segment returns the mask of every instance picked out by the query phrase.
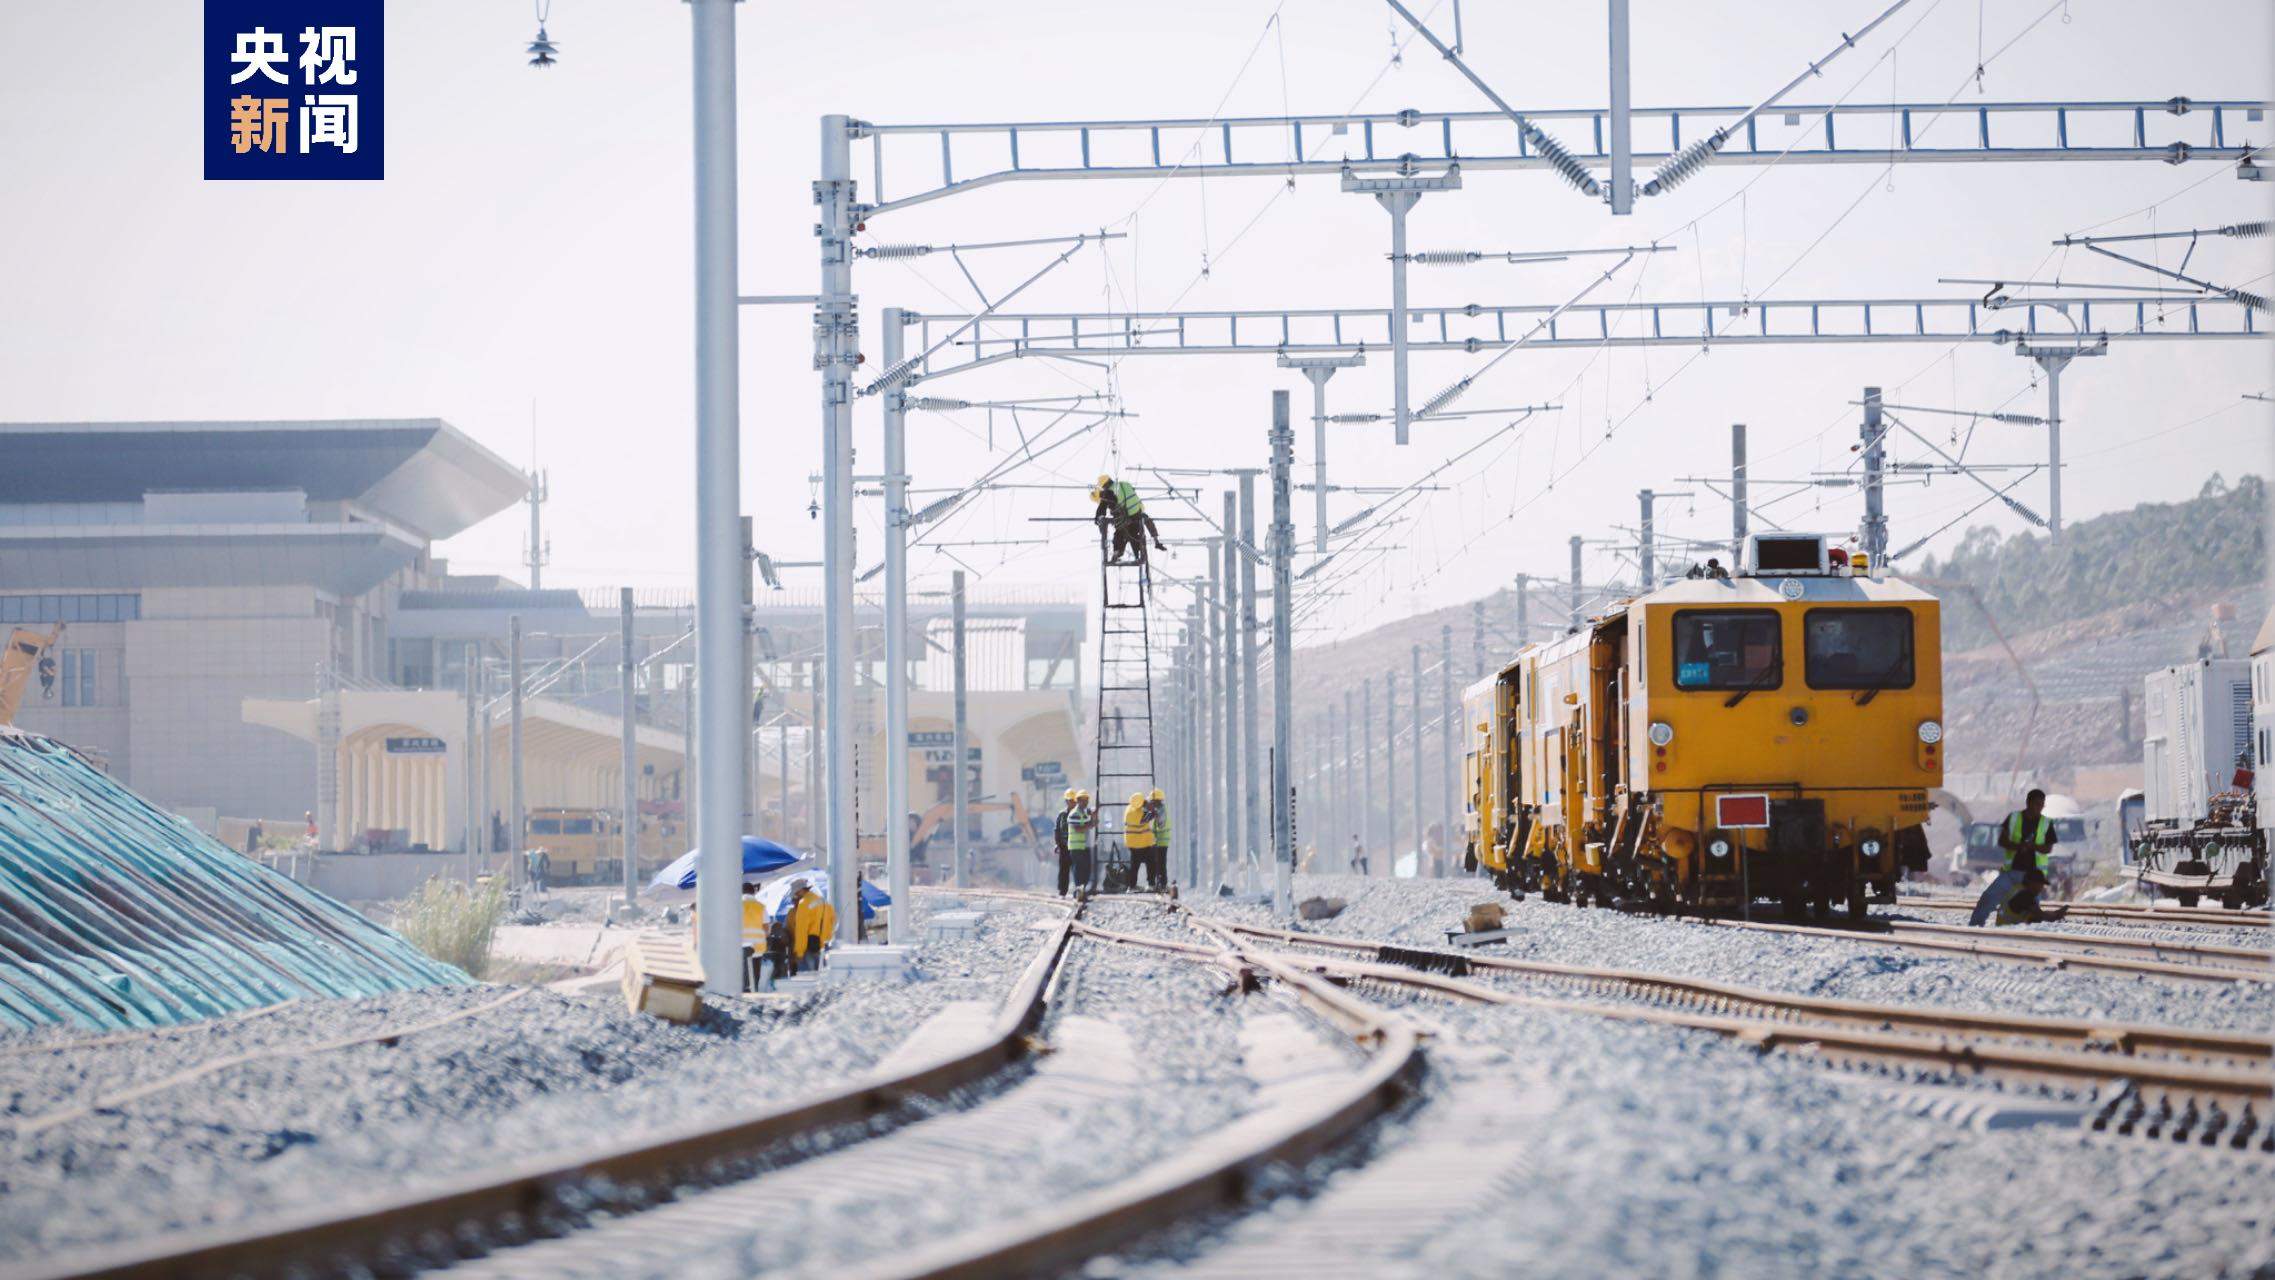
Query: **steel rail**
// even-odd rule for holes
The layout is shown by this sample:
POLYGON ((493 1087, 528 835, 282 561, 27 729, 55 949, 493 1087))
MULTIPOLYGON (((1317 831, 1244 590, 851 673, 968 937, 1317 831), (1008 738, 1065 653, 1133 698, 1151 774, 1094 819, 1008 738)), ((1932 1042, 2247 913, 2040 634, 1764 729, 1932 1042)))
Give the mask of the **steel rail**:
POLYGON ((1079 913, 1079 903, 1053 930, 1014 986, 984 1040, 887 1079, 861 1082, 732 1118, 567 1157, 550 1156, 462 1177, 444 1186, 350 1205, 302 1211, 261 1222, 186 1233, 40 1260, 14 1277, 253 1277, 360 1272, 373 1260, 385 1260, 388 1272, 439 1266, 487 1251, 485 1243, 526 1239, 573 1201, 586 1206, 635 1208, 670 1196, 677 1189, 734 1182, 761 1153, 841 1128, 878 1121, 919 1100, 942 1101, 1023 1058, 1079 913))
POLYGON ((2085 950, 2100 948, 2149 953, 2158 958, 2170 957, 2180 961, 2199 960, 2217 965, 2223 961, 2239 961, 2265 969, 2275 964, 2275 949, 2205 943, 2169 943, 2147 938, 2033 931, 2018 933, 2013 930, 1964 925, 1899 920, 1888 922, 1896 934, 1931 934, 1965 937, 2025 939, 2030 946, 2070 947, 2085 950))
POLYGON ((2147 1053, 2249 1064, 2275 1062, 2275 1037, 2135 1023, 1973 1012, 1801 995, 1683 976, 1414 947, 1377 940, 1339 937, 1226 922, 1222 927, 1241 934, 1302 945, 1369 954, 1385 962, 1459 973, 1479 970, 1625 990, 1719 1012, 1741 1009, 1769 1010, 1778 1016, 1856 1026, 1903 1029, 1923 1034, 1959 1033, 1971 1036, 2050 1041, 2119 1054, 2147 1053))
MULTIPOLYGON (((1765 1049, 1787 1049, 1855 1060, 1933 1065, 1981 1075, 2070 1084, 2123 1080, 2137 1088, 2249 1107, 2265 1107, 2275 1102, 2275 1074, 2264 1067, 2238 1069, 2114 1054, 1987 1044, 1974 1032, 1943 1034, 1831 1025, 1802 1025, 1763 1018, 1627 1004, 1606 1004, 1515 993, 1460 978, 1389 963, 1281 954, 1278 960, 1353 980, 1371 980, 1424 989, 1468 1001, 1710 1031, 1765 1049)), ((1268 953, 1248 951, 1247 956, 1260 961, 1268 953)))
POLYGON ((1113 1246, 1207 1213, 1240 1206, 1264 1169, 1314 1159, 1393 1107, 1423 1063, 1418 1037, 1406 1020, 1369 1005, 1295 966, 1230 940, 1222 949, 1109 931, 1077 923, 1074 936, 1160 951, 1193 962, 1238 970, 1250 966, 1273 977, 1286 993, 1372 1051, 1367 1064, 1345 1080, 1317 1088, 1297 1103, 1249 1116, 1181 1155, 1149 1166, 1125 1181, 1084 1194, 1041 1214, 960 1235, 855 1274, 885 1280, 990 1280, 994 1277, 1052 1272, 1080 1263, 1113 1246))
MULTIPOLYGON (((2076 918, 2154 924, 2204 925, 2241 929, 2266 929, 2275 921, 2267 912, 2256 910, 2220 910, 2197 907, 2136 906, 2124 904, 2054 902, 2046 904, 2076 918)), ((1974 905, 1972 899, 1934 896, 1898 897, 1896 905, 1928 909, 1971 911, 1974 905)))
POLYGON ((2030 945, 1963 938, 1909 936, 1816 926, 1685 916, 1682 921, 1706 927, 1845 940, 1864 945, 1884 946, 1899 949, 1959 954, 2059 968, 2069 967, 2200 981, 2234 983, 2275 981, 2275 970, 2250 970, 2210 964, 2192 964, 2063 950, 2058 947, 2039 948, 2030 945))

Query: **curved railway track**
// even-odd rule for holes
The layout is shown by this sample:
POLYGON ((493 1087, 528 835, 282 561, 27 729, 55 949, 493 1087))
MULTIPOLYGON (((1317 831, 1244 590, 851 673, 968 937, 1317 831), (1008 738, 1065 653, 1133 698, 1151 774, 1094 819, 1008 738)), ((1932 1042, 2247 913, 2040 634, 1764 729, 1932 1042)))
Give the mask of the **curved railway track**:
MULTIPOLYGON (((426 1190, 259 1223, 167 1237, 0 1270, 5 1276, 202 1277, 412 1274, 481 1259, 470 1271, 497 1275, 625 1274, 674 1256, 680 1240, 667 1221, 675 1209, 710 1210, 703 1202, 789 1163, 832 1135, 868 1135, 840 1153, 922 1129, 916 1119, 948 1110, 1033 1054, 1060 965, 1074 939, 1162 950, 1223 969, 1245 989, 1262 977, 1362 1047, 1364 1066, 1304 1091, 1302 1099, 1244 1118, 1189 1149, 1045 1211, 953 1236, 857 1270, 859 1274, 900 1277, 989 1276, 1072 1266, 1123 1241, 1201 1213, 1239 1205, 1264 1167, 1320 1155, 1393 1106, 1422 1066, 1417 1035, 1399 1018, 1275 958, 1164 944, 1083 926, 1078 905, 1050 933, 981 1038, 906 1070, 740 1117, 571 1157, 523 1162, 426 1190)), ((763 1204, 737 1220, 754 1228, 763 1222, 763 1204)))
POLYGON ((2275 1153, 2275 1041, 2267 1037, 2152 1026, 1960 1011, 1809 997, 1663 975, 1448 952, 1224 922, 1196 921, 1208 931, 1370 956, 1365 960, 1282 957, 1345 981, 1374 981, 1421 988, 1457 999, 1712 1031, 1758 1047, 1801 1052, 1863 1065, 1917 1067, 2071 1090, 2090 1089, 2099 1104, 2092 1121, 2094 1129, 2275 1153), (1480 973, 1521 978, 1627 998, 1618 1003, 1519 993, 1475 980, 1480 973))

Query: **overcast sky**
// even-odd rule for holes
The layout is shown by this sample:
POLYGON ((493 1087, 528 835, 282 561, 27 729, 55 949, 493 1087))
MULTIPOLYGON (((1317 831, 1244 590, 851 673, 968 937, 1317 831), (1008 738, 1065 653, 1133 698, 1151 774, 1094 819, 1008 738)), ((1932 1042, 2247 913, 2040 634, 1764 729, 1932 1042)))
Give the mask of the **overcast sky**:
MULTIPOLYGON (((527 0, 389 0, 387 179, 377 184, 201 182, 198 63, 202 6, 189 0, 10 0, 0 8, 0 419, 441 416, 518 464, 536 456, 552 475, 550 583, 682 586, 692 583, 692 260, 688 11, 670 0, 555 0, 548 20, 562 63, 542 73, 522 61, 537 20, 527 0)), ((742 5, 740 14, 742 290, 811 293, 817 116, 923 123, 1485 107, 1480 95, 1418 42, 1391 66, 1395 16, 1373 0, 1068 0, 1045 4, 742 5)), ((1958 296, 1939 275, 2149 281, 2048 243, 2065 232, 2170 230, 2264 217, 2268 194, 2219 163, 1717 167, 1621 220, 1541 173, 1470 174, 1464 192, 1426 197, 1413 217, 1414 247, 1509 250, 1667 240, 1676 250, 1627 268, 1599 298, 1958 296)), ((1847 462, 1859 387, 1874 382, 1900 403, 2044 412, 2027 363, 1999 347, 1892 346, 1519 353, 1478 383, 1470 405, 1565 404, 1458 467, 1388 555, 1345 582, 1320 634, 1482 594, 1517 572, 1562 573, 1566 536, 1632 523, 1636 490, 1727 470, 1727 424, 1750 423, 1757 475, 1791 477, 1847 462)), ((879 219, 871 239, 905 244, 1127 229, 1109 251, 1086 250, 1013 308, 1383 306, 1387 218, 1323 179, 1003 185, 879 219)), ((1917 0, 1794 97, 1977 101, 1971 69, 2028 27, 1984 72, 1982 99, 2268 98, 2271 7, 2262 2, 2072 0, 1917 0)), ((2069 517, 2192 494, 2209 474, 2266 470, 2268 361, 2258 343, 2138 343, 2074 366, 2064 383, 2069 517)), ((1636 105, 1749 103, 1783 83, 1884 4, 1635 0, 1636 105)), ((1092 436, 1023 478, 1086 480, 1113 461, 1215 468, 1263 462, 1270 390, 1306 387, 1262 356, 1126 360, 1113 376, 1135 420, 1092 436)), ((767 548, 786 560, 818 554, 807 476, 818 467, 818 389, 805 310, 745 310, 742 337, 744 491, 767 548)), ((1466 7, 1472 62, 1518 106, 1600 106, 1606 94, 1602 5, 1532 1, 1466 7)), ((1428 425, 1402 450, 1383 426, 1336 428, 1330 455, 1341 483, 1400 483, 1498 424, 1428 425)), ((1604 263, 1415 271, 1415 302, 1562 301, 1604 263)), ((938 257, 856 271, 872 363, 878 306, 963 310, 973 299, 951 264, 938 257)), ((920 486, 960 483, 993 463, 982 415, 914 416, 911 468, 920 486)), ((959 550, 990 585, 1091 581, 1096 561, 1078 534, 1054 546, 959 550)), ((1103 385, 1102 369, 1016 364, 938 384, 937 394, 976 398, 1069 394, 1103 385)), ((1028 540, 1058 528, 1026 517, 1077 512, 1081 495, 1027 493, 978 505, 943 538, 1028 540)), ((1962 479, 1891 495, 1897 546, 1954 519, 1981 496, 1962 479)), ((455 565, 516 572, 522 525, 510 512, 444 546, 455 565)), ((2266 241, 2206 246, 2191 264, 2226 284, 2265 276, 2266 241)), ((1661 502, 1663 528, 1712 537, 1728 530, 1726 507, 1703 495, 1661 502)), ((1774 509, 1804 527, 1853 528, 1855 497, 1835 490, 1774 509)), ((2038 428, 1982 426, 1970 458, 2041 458, 2038 428)), ((1388 359, 1332 383, 1339 410, 1387 406, 1388 359)), ((992 292, 1024 277, 1053 251, 1021 249, 973 260, 992 292)), ((1416 357, 1416 399, 1477 366, 1474 356, 1416 357)), ((875 400, 857 416, 863 472, 877 469, 875 400)), ((955 565, 933 554, 917 558, 920 587, 955 565)), ((875 502, 863 511, 864 564, 874 559, 875 502)), ((2230 123, 2256 142, 2275 125, 2230 123)))

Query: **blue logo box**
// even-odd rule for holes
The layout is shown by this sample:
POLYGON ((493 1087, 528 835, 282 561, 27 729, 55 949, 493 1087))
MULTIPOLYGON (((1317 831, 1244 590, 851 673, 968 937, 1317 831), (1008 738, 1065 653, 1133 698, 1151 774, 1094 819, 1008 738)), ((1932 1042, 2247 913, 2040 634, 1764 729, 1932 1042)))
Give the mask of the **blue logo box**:
POLYGON ((384 176, 384 0, 205 0, 203 50, 199 71, 203 96, 204 176, 207 180, 381 180, 384 176))

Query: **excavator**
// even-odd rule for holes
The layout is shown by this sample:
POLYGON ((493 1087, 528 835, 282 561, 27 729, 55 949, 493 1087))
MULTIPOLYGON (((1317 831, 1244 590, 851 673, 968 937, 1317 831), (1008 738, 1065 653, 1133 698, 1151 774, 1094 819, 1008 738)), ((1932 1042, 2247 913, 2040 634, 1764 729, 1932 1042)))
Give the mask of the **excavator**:
POLYGON ((35 674, 39 674, 46 685, 53 687, 53 665, 49 652, 62 636, 65 624, 58 623, 45 633, 21 627, 11 629, 4 652, 0 650, 0 727, 11 725, 35 674))
MULTIPOLYGON (((967 800, 965 807, 967 814, 1010 813, 1014 824, 1001 832, 1001 844, 1026 844, 1040 861, 1049 857, 1046 834, 1035 826, 1022 795, 1015 791, 1004 797, 982 796, 967 800)), ((951 821, 952 805, 946 801, 934 805, 917 818, 910 840, 911 854, 921 861, 929 841, 936 835, 952 834, 951 821)), ((857 846, 863 857, 884 857, 885 843, 882 835, 864 835, 857 846)))

